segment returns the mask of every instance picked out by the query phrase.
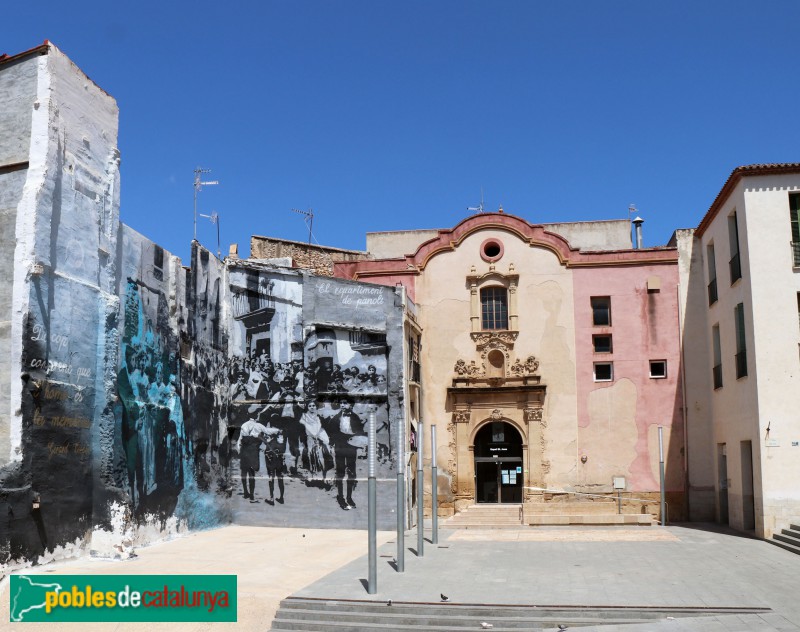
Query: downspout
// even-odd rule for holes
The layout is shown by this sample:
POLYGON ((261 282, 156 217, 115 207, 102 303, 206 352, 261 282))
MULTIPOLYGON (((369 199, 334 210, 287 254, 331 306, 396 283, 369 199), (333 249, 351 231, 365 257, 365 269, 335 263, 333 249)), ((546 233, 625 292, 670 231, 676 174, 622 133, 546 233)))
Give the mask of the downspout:
POLYGON ((684 502, 686 511, 687 519, 690 519, 689 512, 689 482, 688 459, 689 444, 688 441, 688 416, 686 384, 685 362, 684 355, 682 305, 680 292, 681 288, 680 281, 676 287, 678 310, 678 319, 679 341, 681 369, 681 390, 683 426, 683 440, 684 452, 683 456, 684 476, 684 502))

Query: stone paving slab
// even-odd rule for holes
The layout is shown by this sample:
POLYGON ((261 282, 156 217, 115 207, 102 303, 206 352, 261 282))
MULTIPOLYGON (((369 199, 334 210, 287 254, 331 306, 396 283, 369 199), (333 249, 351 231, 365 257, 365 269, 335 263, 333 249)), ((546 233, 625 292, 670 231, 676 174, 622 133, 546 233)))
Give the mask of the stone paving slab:
POLYGON ((475 603, 537 605, 744 607, 771 607, 772 612, 761 615, 725 615, 631 625, 584 628, 606 632, 616 629, 632 632, 651 629, 707 631, 762 630, 800 630, 800 557, 762 541, 708 528, 656 527, 645 531, 640 527, 576 527, 486 531, 440 530, 438 547, 426 541, 423 558, 415 556, 416 534, 410 531, 406 536, 405 573, 396 573, 392 565, 397 543, 388 543, 379 548, 378 592, 367 596, 363 582, 368 574, 363 560, 356 560, 294 594, 299 597, 437 602, 442 592, 454 603, 475 603))
MULTIPOLYGON (((210 531, 198 532, 177 539, 138 549, 136 559, 119 561, 85 558, 21 570, 19 574, 99 574, 236 574, 238 578, 238 623, 64 623, 56 625, 45 623, 9 623, 9 581, 6 577, 0 584, 0 630, 13 629, 36 631, 83 632, 100 631, 127 632, 147 630, 185 632, 227 630, 267 630, 281 600, 293 592, 366 553, 368 544, 366 531, 360 530, 275 528, 231 526, 210 531)), ((382 543, 394 536, 393 532, 378 532, 378 542, 382 543)))

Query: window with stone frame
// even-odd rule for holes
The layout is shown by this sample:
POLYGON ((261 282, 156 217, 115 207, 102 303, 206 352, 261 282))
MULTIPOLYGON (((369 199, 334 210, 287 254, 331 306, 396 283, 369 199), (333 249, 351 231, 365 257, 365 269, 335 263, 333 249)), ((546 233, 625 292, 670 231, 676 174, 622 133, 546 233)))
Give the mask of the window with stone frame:
POLYGON ((505 287, 493 286, 481 288, 480 294, 481 308, 481 326, 483 330, 508 330, 508 292, 505 287))

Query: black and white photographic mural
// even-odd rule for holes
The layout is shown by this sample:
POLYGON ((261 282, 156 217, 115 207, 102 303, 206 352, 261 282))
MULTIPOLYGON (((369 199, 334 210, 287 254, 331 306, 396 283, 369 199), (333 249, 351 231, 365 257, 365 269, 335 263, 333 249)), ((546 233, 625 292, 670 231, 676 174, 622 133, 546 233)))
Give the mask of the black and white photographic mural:
MULTIPOLYGON (((389 398, 389 367, 384 294, 392 295, 391 288, 374 288, 382 298, 370 306, 369 329, 362 328, 361 312, 345 304, 324 312, 324 323, 318 323, 317 278, 288 269, 243 267, 229 270, 233 324, 230 334, 230 394, 231 424, 235 429, 234 461, 238 461, 238 487, 233 495, 236 523, 331 527, 366 526, 366 458, 368 419, 375 415, 377 432, 379 478, 394 482, 390 429, 389 398)), ((353 287, 351 283, 326 278, 324 288, 353 287)), ((390 506, 392 490, 384 485, 386 508, 390 506)), ((402 404, 396 399, 397 414, 401 414, 402 404)))

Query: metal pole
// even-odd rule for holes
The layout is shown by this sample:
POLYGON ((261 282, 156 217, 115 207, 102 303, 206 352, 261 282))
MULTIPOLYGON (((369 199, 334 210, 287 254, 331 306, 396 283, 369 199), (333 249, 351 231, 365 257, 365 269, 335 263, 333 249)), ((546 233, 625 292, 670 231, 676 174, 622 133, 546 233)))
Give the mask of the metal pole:
POLYGON ((197 196, 200 180, 200 171, 199 167, 195 170, 194 191, 194 241, 198 240, 197 239, 197 196))
POLYGON ((431 424, 431 443, 432 465, 431 469, 432 485, 432 535, 431 544, 438 544, 438 482, 436 458, 436 426, 431 424))
POLYGON ((423 500, 424 494, 423 467, 423 439, 424 435, 423 430, 423 422, 421 418, 418 423, 417 444, 417 506, 418 511, 417 526, 417 553, 418 557, 424 556, 424 504, 423 500))
POLYGON ((404 418, 398 419, 397 456, 397 545, 396 568, 397 572, 404 572, 404 554, 405 548, 404 543, 405 521, 405 475, 406 471, 405 456, 405 427, 404 418))
POLYGON ((368 553, 369 561, 368 594, 375 594, 377 590, 377 575, 376 518, 376 419, 375 411, 370 411, 368 421, 368 535, 368 553))
POLYGON ((661 523, 662 527, 666 525, 666 519, 665 482, 665 469, 663 447, 663 427, 659 425, 658 430, 659 452, 660 480, 660 501, 661 523))

